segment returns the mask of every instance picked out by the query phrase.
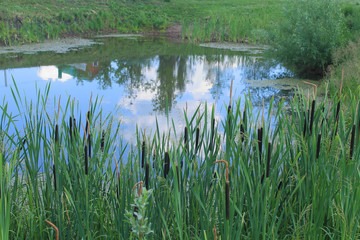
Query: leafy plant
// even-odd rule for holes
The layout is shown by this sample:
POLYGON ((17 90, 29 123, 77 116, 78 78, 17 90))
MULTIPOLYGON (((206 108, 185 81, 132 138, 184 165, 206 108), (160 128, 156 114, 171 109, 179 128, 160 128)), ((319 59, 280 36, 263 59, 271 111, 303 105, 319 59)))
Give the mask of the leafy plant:
POLYGON ((277 28, 272 34, 272 54, 294 72, 302 76, 306 76, 322 75, 327 66, 331 63, 332 52, 344 43, 345 39, 345 27, 342 14, 337 0, 290 0, 284 11, 284 18, 279 24, 277 28))
POLYGON ((146 216, 147 207, 149 199, 153 190, 152 189, 148 190, 145 188, 140 188, 144 190, 142 190, 138 197, 135 197, 134 202, 135 203, 131 204, 132 211, 126 211, 125 215, 128 221, 132 227, 132 235, 136 237, 136 239, 145 239, 147 238, 145 237, 154 232, 151 229, 151 223, 149 223, 149 219, 146 216))

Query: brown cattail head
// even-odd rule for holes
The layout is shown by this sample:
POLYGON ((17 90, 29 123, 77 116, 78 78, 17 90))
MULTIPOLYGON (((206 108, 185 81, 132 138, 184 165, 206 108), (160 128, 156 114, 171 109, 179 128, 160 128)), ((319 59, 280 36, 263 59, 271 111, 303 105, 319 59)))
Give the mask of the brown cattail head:
POLYGON ((58 124, 56 124, 55 129, 55 144, 58 144, 59 140, 58 133, 59 135, 58 130, 58 124))
POLYGON ((316 156, 317 160, 319 158, 321 146, 321 133, 319 133, 318 136, 317 141, 316 156))
POLYGON ((85 175, 88 175, 88 151, 87 146, 86 144, 84 148, 85 160, 85 175))
POLYGON ((166 178, 169 172, 170 168, 170 160, 169 153, 167 152, 165 152, 165 156, 164 167, 164 178, 166 178))
POLYGON ((314 119, 315 105, 315 98, 312 102, 311 112, 310 119, 310 135, 312 134, 313 124, 314 119))
POLYGON ((102 131, 101 146, 101 151, 104 151, 105 135, 105 130, 102 131))
POLYGON ((74 116, 73 121, 73 132, 75 136, 76 132, 76 127, 77 129, 76 124, 76 120, 74 116))
POLYGON ((352 128, 351 136, 350 149, 350 159, 354 158, 353 157, 354 147, 355 139, 355 135, 356 125, 354 124, 352 128))
POLYGON ((92 151, 91 146, 91 135, 89 131, 88 138, 88 149, 89 157, 91 158, 92 151))
POLYGON ((268 148, 267 163, 266 172, 266 176, 268 179, 270 172, 270 168, 271 152, 272 148, 271 147, 271 142, 269 142, 268 144, 268 148))
POLYGON ((185 125, 184 132, 184 141, 185 151, 187 151, 188 136, 188 129, 185 125))
POLYGON ((90 113, 88 110, 86 117, 86 123, 85 130, 85 134, 87 134, 89 129, 89 117, 90 113))
POLYGON ((243 123, 242 122, 240 126, 240 130, 241 142, 243 143, 245 139, 245 132, 243 123))
POLYGON ((196 132, 196 133, 195 148, 198 149, 199 139, 200 130, 199 127, 197 127, 196 132))
POLYGON ((152 167, 154 168, 155 166, 156 156, 156 152, 154 149, 153 156, 153 163, 152 167))
POLYGON ((262 147, 263 143, 262 145, 263 135, 263 129, 262 127, 258 129, 258 142, 259 154, 259 158, 261 164, 262 156, 262 147))
POLYGON ((146 189, 149 189, 149 163, 146 163, 145 172, 145 185, 146 189))
POLYGON ((141 167, 144 168, 145 160, 145 153, 146 155, 145 149, 146 151, 145 146, 145 141, 143 141, 142 144, 142 154, 141 163, 141 167))

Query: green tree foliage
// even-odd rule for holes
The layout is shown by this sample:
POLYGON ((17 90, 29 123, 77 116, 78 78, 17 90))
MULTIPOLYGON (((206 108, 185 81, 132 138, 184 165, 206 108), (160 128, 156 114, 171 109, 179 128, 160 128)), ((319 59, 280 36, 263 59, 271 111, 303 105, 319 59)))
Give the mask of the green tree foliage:
POLYGON ((276 58, 282 62, 294 72, 302 76, 308 76, 321 75, 329 64, 331 64, 332 52, 344 43, 345 39, 345 26, 339 5, 336 0, 290 0, 287 6, 284 10, 284 19, 279 24, 273 35, 273 43, 272 52, 276 58))

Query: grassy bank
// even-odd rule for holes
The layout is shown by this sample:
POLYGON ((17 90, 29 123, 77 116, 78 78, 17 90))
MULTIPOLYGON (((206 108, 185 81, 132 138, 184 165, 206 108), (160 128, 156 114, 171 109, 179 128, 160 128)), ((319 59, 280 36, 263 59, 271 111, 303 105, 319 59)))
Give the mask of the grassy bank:
POLYGON ((14 88, 14 96, 21 114, 10 116, 5 100, 1 107, 2 111, 0 122, 1 135, 0 174, 1 186, 0 213, 2 218, 0 235, 14 239, 55 239, 58 232, 61 239, 85 238, 140 239, 289 239, 358 239, 360 234, 359 222, 360 210, 360 174, 360 120, 359 95, 354 95, 349 106, 342 105, 342 96, 320 100, 314 96, 294 97, 289 108, 280 103, 279 109, 269 109, 269 116, 254 112, 250 101, 246 98, 233 101, 227 117, 219 121, 215 120, 213 107, 207 105, 201 113, 200 108, 191 116, 184 113, 187 124, 185 129, 178 129, 170 122, 171 130, 165 134, 157 131, 152 135, 137 132, 137 145, 123 145, 117 131, 119 124, 110 116, 103 116, 97 99, 90 100, 88 113, 78 113, 72 99, 51 100, 46 97, 50 88, 46 88, 35 103, 27 104, 14 88), (25 126, 15 125, 19 117, 25 126))
MULTIPOLYGON (((78 1, 58 0, 45 1, 41 0, 2 0, 0 6, 0 44, 5 45, 11 45, 43 41, 45 39, 55 39, 59 37, 78 35, 85 35, 108 32, 134 33, 143 32, 166 32, 167 28, 175 24, 179 27, 167 32, 174 37, 183 37, 195 41, 231 41, 235 42, 248 41, 253 42, 268 41, 268 33, 282 18, 281 13, 287 1, 281 0, 269 0, 265 1, 259 0, 226 0, 222 1, 210 0, 205 1, 193 0, 172 0, 168 1, 158 0, 130 1, 100 0, 78 1)), ((359 27, 357 16, 359 2, 343 0, 344 11, 349 27, 354 30, 359 27)))

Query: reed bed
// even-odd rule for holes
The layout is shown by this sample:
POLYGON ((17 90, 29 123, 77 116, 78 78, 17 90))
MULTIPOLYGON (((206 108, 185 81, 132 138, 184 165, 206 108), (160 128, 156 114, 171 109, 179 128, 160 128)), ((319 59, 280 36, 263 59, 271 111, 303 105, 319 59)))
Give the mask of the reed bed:
POLYGON ((37 101, 31 103, 21 98, 15 86, 13 96, 20 113, 14 116, 8 112, 6 102, 1 106, 0 129, 0 178, 1 182, 0 209, 0 239, 219 239, 359 239, 360 197, 360 120, 359 95, 348 96, 353 100, 346 106, 341 105, 342 96, 316 98, 316 95, 297 94, 287 107, 282 101, 276 109, 270 102, 268 114, 254 112, 248 96, 229 103, 228 116, 220 122, 215 120, 214 107, 206 105, 190 116, 184 111, 186 127, 179 130, 174 124, 170 131, 162 134, 157 127, 154 134, 142 134, 138 131, 137 144, 124 146, 118 131, 120 124, 113 119, 111 115, 103 116, 98 99, 91 100, 88 113, 79 113, 73 100, 68 99, 65 104, 55 103, 55 113, 49 111, 48 87, 38 95, 37 101), (20 128, 16 122, 20 118, 25 125, 20 128))

